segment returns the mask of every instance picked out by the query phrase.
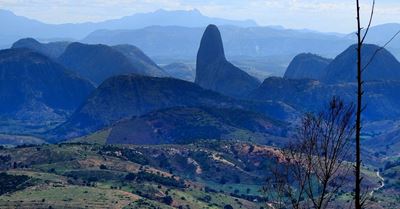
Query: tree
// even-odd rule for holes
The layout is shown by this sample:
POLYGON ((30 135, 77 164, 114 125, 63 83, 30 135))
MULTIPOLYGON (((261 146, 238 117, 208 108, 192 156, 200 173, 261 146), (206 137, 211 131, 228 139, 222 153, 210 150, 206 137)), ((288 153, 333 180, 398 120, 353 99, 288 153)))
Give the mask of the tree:
POLYGON ((163 202, 164 204, 171 205, 173 202, 173 198, 170 196, 168 195, 163 198, 163 202))
POLYGON ((268 205, 272 208, 293 208, 297 209, 308 208, 323 209, 328 208, 331 201, 334 196, 344 184, 345 178, 351 169, 351 165, 346 160, 350 158, 349 145, 354 133, 354 109, 353 105, 347 105, 338 98, 334 97, 331 101, 327 110, 316 115, 309 113, 304 116, 295 141, 290 143, 281 151, 276 160, 276 164, 271 169, 272 175, 267 181, 267 185, 264 189, 270 201, 268 205))
MULTIPOLYGON (((362 209, 361 192, 361 180, 362 182, 361 173, 361 124, 362 102, 362 97, 364 93, 363 90, 362 71, 361 56, 363 41, 361 33, 362 27, 361 29, 360 11, 360 7, 359 0, 356 0, 357 8, 357 97, 356 120, 356 151, 355 174, 355 209, 362 209)), ((368 32, 366 31, 364 38, 368 32)), ((369 30, 369 27, 366 29, 369 30)), ((371 19, 372 21, 372 14, 371 19)))
POLYGON ((225 204, 224 209, 232 209, 234 208, 230 205, 226 205, 225 204))
POLYGON ((356 119, 356 150, 355 173, 355 209, 362 209, 365 203, 366 199, 366 193, 362 194, 361 187, 362 180, 361 173, 361 167, 362 163, 361 154, 361 141, 362 121, 361 119, 363 110, 366 108, 363 105, 363 97, 364 93, 363 86, 364 82, 362 78, 363 73, 372 62, 379 51, 383 49, 391 42, 400 34, 400 30, 391 37, 385 44, 375 51, 371 58, 367 62, 363 62, 362 57, 362 48, 371 26, 372 21, 374 16, 375 4, 375 0, 372 3, 372 7, 369 20, 368 25, 365 29, 361 26, 360 7, 360 1, 356 0, 357 22, 357 80, 357 96, 356 119), (364 29, 364 34, 361 33, 364 29))

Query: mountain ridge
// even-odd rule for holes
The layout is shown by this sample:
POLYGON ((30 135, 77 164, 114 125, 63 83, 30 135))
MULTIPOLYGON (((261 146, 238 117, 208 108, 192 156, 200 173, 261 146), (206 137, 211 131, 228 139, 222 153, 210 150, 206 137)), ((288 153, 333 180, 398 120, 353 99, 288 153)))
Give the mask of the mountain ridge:
POLYGON ((139 13, 115 19, 106 20, 97 22, 72 23, 54 24, 49 24, 36 20, 22 16, 19 16, 8 10, 0 10, 0 27, 9 29, 6 31, 2 31, 5 33, 0 34, 0 45, 10 44, 22 38, 31 37, 38 39, 58 38, 71 39, 77 40, 82 38, 95 30, 104 29, 136 29, 157 24, 157 22, 167 25, 198 26, 196 27, 205 26, 211 22, 216 22, 216 24, 228 25, 251 26, 256 26, 257 24, 253 21, 249 20, 241 21, 230 20, 219 18, 211 18, 203 15, 197 11, 188 11, 184 10, 172 11, 159 11, 147 13, 139 13))

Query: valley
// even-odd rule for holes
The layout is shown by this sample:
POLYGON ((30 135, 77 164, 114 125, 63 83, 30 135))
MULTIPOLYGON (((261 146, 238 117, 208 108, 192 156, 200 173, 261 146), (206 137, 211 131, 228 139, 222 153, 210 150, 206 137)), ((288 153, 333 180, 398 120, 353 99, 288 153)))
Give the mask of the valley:
MULTIPOLYGON (((198 208, 221 208, 228 204, 236 208, 259 208, 264 205, 263 201, 267 198, 261 190, 269 166, 268 161, 279 155, 279 150, 273 147, 239 142, 217 141, 206 141, 185 145, 161 145, 157 146, 137 145, 107 145, 87 143, 82 139, 74 142, 56 145, 28 146, 1 150, 2 170, 11 176, 23 176, 29 179, 27 189, 21 186, 27 183, 21 183, 10 193, 3 194, 0 198, 0 208, 27 208, 40 205, 40 208, 50 207, 83 208, 87 207, 116 208, 151 208, 158 207, 167 208, 171 207, 198 208), (9 156, 8 160, 4 160, 4 156, 9 156)), ((396 203, 395 198, 400 191, 394 190, 390 196, 384 195, 386 187, 374 191, 374 200, 371 205, 384 201, 389 206, 396 203), (394 201, 387 201, 392 197, 394 201)), ((381 179, 377 178, 374 171, 366 170, 365 174, 366 182, 370 182, 372 188, 379 188, 381 179)), ((339 205, 345 203, 345 195, 336 197, 339 205)))

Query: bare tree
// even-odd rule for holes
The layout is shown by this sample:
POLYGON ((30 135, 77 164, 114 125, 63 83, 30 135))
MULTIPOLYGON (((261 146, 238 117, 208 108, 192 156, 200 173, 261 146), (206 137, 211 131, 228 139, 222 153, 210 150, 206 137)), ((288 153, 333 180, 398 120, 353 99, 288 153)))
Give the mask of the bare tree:
POLYGON ((268 180, 264 190, 268 196, 268 206, 272 208, 291 208, 298 209, 307 208, 324 209, 328 207, 334 197, 345 183, 346 175, 351 169, 351 164, 346 161, 350 158, 349 145, 354 133, 354 109, 353 105, 346 105, 339 99, 334 97, 330 103, 327 110, 317 115, 311 114, 306 114, 303 119, 299 129, 297 139, 281 151, 281 155, 276 159, 276 163, 271 170, 272 174, 268 180))
POLYGON ((366 28, 362 28, 361 24, 360 9, 360 1, 356 0, 357 22, 357 81, 357 96, 356 119, 356 151, 355 174, 355 209, 362 209, 365 203, 366 199, 366 195, 363 195, 361 186, 362 182, 361 171, 362 167, 361 150, 361 144, 362 118, 361 120, 363 110, 366 108, 363 105, 363 97, 364 93, 363 86, 364 82, 362 78, 363 73, 372 62, 377 54, 382 50, 400 34, 400 30, 396 33, 382 46, 375 51, 369 60, 363 63, 362 56, 362 48, 371 26, 373 20, 375 7, 375 0, 373 0, 368 24, 366 28), (364 29, 364 34, 361 33, 364 29), (365 63, 365 65, 362 64, 365 63))
MULTIPOLYGON (((366 31, 363 39, 361 38, 362 34, 361 35, 362 27, 361 29, 360 11, 360 7, 359 0, 356 0, 357 10, 357 96, 356 119, 356 151, 355 174, 355 209, 362 209, 361 192, 361 180, 362 182, 361 173, 361 124, 362 102, 362 97, 364 93, 363 90, 362 72, 361 55, 363 42, 370 28, 370 23, 366 31)), ((372 8, 370 22, 372 22, 373 10, 372 8)))

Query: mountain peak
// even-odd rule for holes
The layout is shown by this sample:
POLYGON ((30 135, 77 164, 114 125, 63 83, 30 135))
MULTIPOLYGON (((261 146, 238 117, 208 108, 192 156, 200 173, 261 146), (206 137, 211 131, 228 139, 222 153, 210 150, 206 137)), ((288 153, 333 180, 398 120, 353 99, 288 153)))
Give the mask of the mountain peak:
POLYGON ((0 9, 0 15, 15 16, 16 16, 14 13, 8 10, 0 9))
POLYGON ((229 96, 237 97, 241 97, 258 87, 259 81, 226 60, 224 50, 223 44, 220 32, 216 25, 208 25, 203 35, 197 56, 196 73, 196 77, 195 82, 203 88, 210 89, 229 96))
POLYGON ((293 58, 293 59, 289 65, 285 73, 284 78, 291 79, 312 79, 319 80, 323 78, 324 75, 325 77, 326 72, 325 70, 326 68, 332 60, 330 59, 324 58, 318 55, 310 53, 301 53, 293 58))
POLYGON ((198 60, 199 64, 206 64, 214 61, 220 59, 225 59, 225 56, 223 44, 220 31, 216 25, 208 25, 205 31, 201 40, 200 47, 198 53, 198 60))
POLYGON ((33 38, 24 38, 22 39, 21 39, 15 42, 12 46, 12 48, 22 48, 24 47, 29 48, 25 46, 27 46, 27 45, 31 46, 36 45, 40 45, 41 43, 35 39, 33 38))
MULTIPOLYGON (((363 78, 366 81, 389 80, 400 80, 400 63, 389 51, 378 46, 373 44, 364 44, 362 50, 362 65, 365 70, 363 78), (368 62, 373 58, 372 62, 368 62)), ((356 80, 357 54, 356 45, 352 45, 342 53, 335 58, 327 67, 326 71, 327 73, 324 78, 324 81, 332 83, 341 82, 355 82, 356 80)))

